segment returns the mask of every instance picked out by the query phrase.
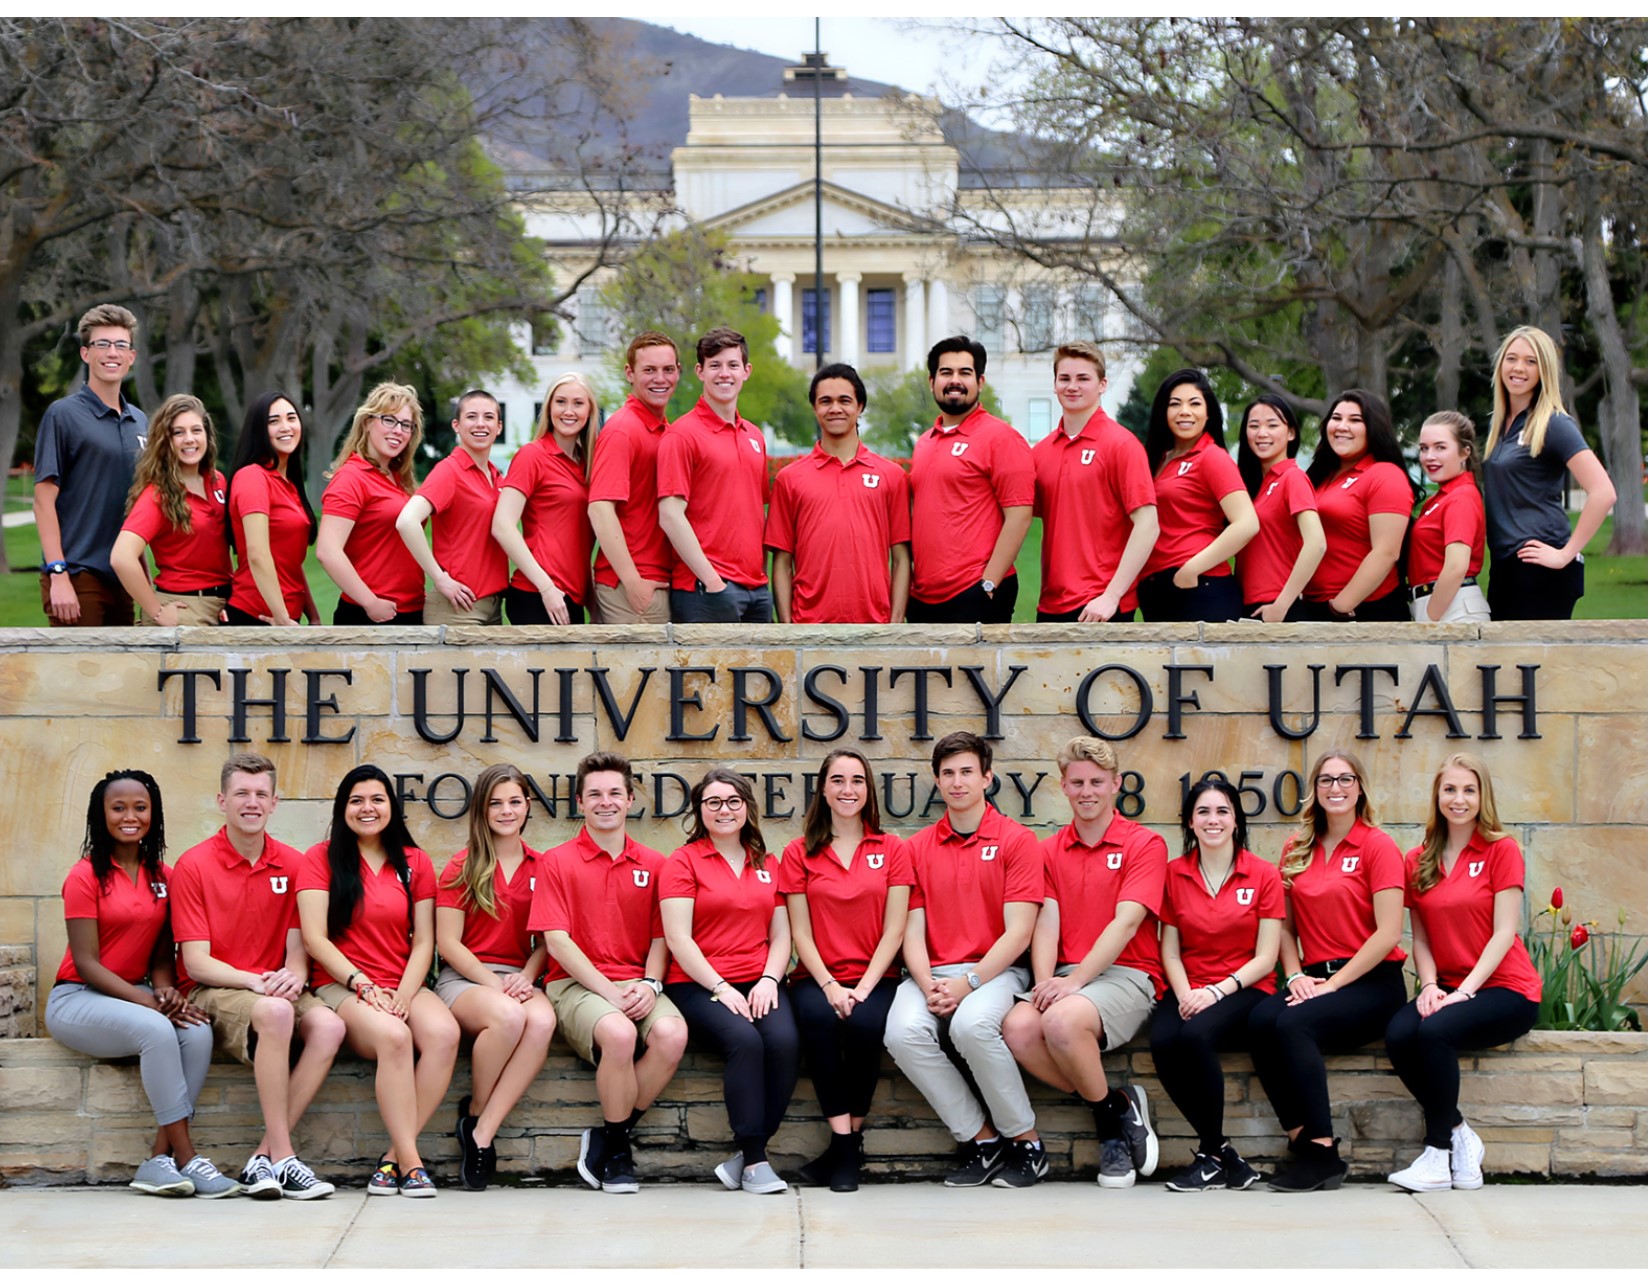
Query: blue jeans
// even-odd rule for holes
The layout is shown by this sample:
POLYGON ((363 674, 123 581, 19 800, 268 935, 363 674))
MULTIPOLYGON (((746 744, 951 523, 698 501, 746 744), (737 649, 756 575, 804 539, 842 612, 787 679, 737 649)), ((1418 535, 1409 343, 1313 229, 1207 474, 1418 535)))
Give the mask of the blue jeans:
POLYGON ((716 593, 707 593, 698 581, 692 591, 672 588, 670 594, 671 621, 677 623, 772 623, 773 611, 770 590, 767 584, 750 587, 728 580, 723 590, 716 593))

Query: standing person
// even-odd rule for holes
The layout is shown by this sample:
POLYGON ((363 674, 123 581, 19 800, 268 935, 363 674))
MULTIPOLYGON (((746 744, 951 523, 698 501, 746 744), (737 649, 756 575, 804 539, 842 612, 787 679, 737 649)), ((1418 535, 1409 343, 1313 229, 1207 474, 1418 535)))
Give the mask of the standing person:
POLYGON ((129 626, 133 623, 131 602, 114 573, 109 554, 121 528, 126 498, 147 432, 147 417, 121 391, 135 363, 137 319, 128 309, 106 303, 86 311, 77 324, 81 360, 87 368, 86 382, 74 393, 48 406, 39 423, 34 456, 33 510, 42 552, 41 602, 51 626, 129 626))
POLYGON ((1496 619, 1568 619, 1585 586, 1582 552, 1614 506, 1618 494, 1603 465, 1587 445, 1576 422, 1560 398, 1562 362, 1552 338, 1538 327, 1522 326, 1507 334, 1495 356, 1492 418, 1484 455, 1484 490, 1491 562, 1489 607, 1496 619), (1572 530, 1565 510, 1564 489, 1567 478, 1574 478, 1588 498, 1572 530))
POLYGON ((1424 841, 1406 856, 1406 886, 1419 995, 1395 1014, 1386 1030, 1386 1049, 1396 1071, 1423 1109, 1426 1139, 1420 1156, 1407 1168, 1389 1175, 1388 1181, 1414 1192, 1482 1187, 1483 1143, 1458 1111, 1460 1049, 1484 1049, 1512 1042, 1536 1025, 1543 985, 1520 935, 1526 868, 1517 842, 1503 831, 1497 814, 1490 774, 1481 759, 1460 752, 1446 758, 1435 775, 1424 841))
POLYGON ((660 523, 657 490, 657 457, 667 425, 666 410, 680 380, 681 368, 678 348, 668 335, 649 329, 634 336, 626 350, 624 374, 631 391, 624 404, 607 419, 596 438, 589 477, 588 514, 597 544, 593 581, 593 610, 600 623, 666 623, 670 620, 669 593, 676 556, 660 523))
POLYGON ((865 757, 853 749, 836 749, 825 756, 804 820, 804 835, 789 843, 780 862, 778 890, 785 899, 799 963, 791 978, 792 998, 808 1070, 831 1134, 828 1150, 800 1170, 803 1180, 841 1192, 857 1191, 863 1150, 863 1127, 881 1071, 882 1041, 899 974, 895 964, 903 939, 914 877, 902 841, 882 829, 874 779, 865 757))
POLYGON ((64 1046, 98 1058, 139 1057, 142 1084, 159 1126, 148 1160, 141 1164, 129 1186, 144 1194, 222 1198, 240 1193, 239 1185, 223 1175, 194 1148, 189 1123, 210 1065, 213 1035, 205 1014, 189 1003, 176 986, 173 941, 168 921, 168 871, 164 864, 165 832, 161 795, 155 780, 143 770, 116 770, 106 775, 91 790, 81 857, 66 877, 62 891, 69 944, 47 1003, 44 1022, 50 1035, 64 1046))
POLYGON ((1075 1092, 1089 1106, 1099 1145, 1099 1186, 1125 1189, 1156 1170, 1158 1151, 1143 1086, 1109 1087, 1104 1070, 1103 1051, 1120 1049, 1144 1027, 1163 984, 1156 919, 1163 905, 1167 852, 1164 839, 1115 811, 1121 776, 1116 750, 1107 742, 1080 736, 1064 745, 1057 756, 1061 789, 1073 813, 1072 822, 1041 844, 1044 899, 1031 946, 1033 984, 1029 996, 1012 1008, 1003 1029, 1015 1058, 1033 1075, 1065 1093, 1075 1092))
POLYGON ((1255 1009, 1249 1023, 1251 1053, 1257 1074, 1289 1142, 1290 1162, 1266 1183, 1273 1190, 1295 1192, 1338 1188, 1348 1171, 1333 1134, 1324 1055, 1357 1049, 1380 1037, 1388 1021, 1405 1000, 1401 946, 1403 863, 1393 839, 1375 825, 1375 810, 1362 765, 1350 754, 1333 750, 1320 756, 1311 769, 1301 829, 1285 843, 1279 865, 1286 903, 1280 952, 1285 986, 1255 1009))
POLYGON ((127 515, 110 555, 113 572, 138 607, 140 622, 146 625, 217 625, 229 595, 232 570, 226 527, 226 482, 217 470, 217 447, 212 420, 199 399, 189 395, 173 395, 165 400, 150 423, 148 435, 156 441, 140 454, 128 500, 127 515), (152 587, 143 560, 146 548, 155 556, 155 579, 152 587))
POLYGON ((1404 468, 1404 460, 1386 401, 1367 391, 1353 388, 1333 400, 1323 425, 1321 441, 1306 472, 1315 492, 1327 550, 1305 591, 1304 619, 1324 621, 1391 621, 1408 619, 1408 609, 1396 570, 1416 493, 1404 468))
POLYGON ((193 1005, 210 1018, 218 1048, 252 1068, 265 1131, 238 1180, 252 1198, 320 1199, 335 1192, 295 1154, 291 1132, 324 1083, 346 1032, 341 1018, 306 989, 310 971, 299 928, 294 884, 304 861, 298 851, 266 834, 277 803, 275 763, 257 753, 235 753, 222 766, 217 803, 226 823, 215 835, 182 854, 171 875, 173 929, 186 978, 179 983, 193 1005), (291 1051, 295 1041, 302 1047, 294 1064, 291 1051))
POLYGON ((1475 429, 1470 419, 1457 411, 1440 411, 1428 417, 1421 427, 1418 450, 1421 467, 1439 488, 1421 507, 1409 533, 1407 571, 1412 619, 1421 622, 1490 619, 1490 610, 1476 579, 1483 562, 1486 537, 1485 510, 1478 486, 1479 467, 1475 429))
POLYGON ((1255 510, 1259 528, 1255 537, 1238 552, 1237 567, 1246 614, 1269 624, 1304 619, 1304 608, 1298 604, 1327 547, 1313 487, 1294 459, 1300 445, 1300 428, 1293 411, 1281 396, 1265 392, 1245 408, 1239 433, 1237 466, 1255 510))
POLYGON ((785 623, 904 623, 911 572, 909 484, 904 469, 872 452, 859 438, 859 421, 866 404, 865 385, 854 367, 831 363, 815 373, 808 391, 820 433, 812 453, 784 467, 774 483, 764 539, 774 555, 772 588, 778 621, 785 623))
POLYGON ((1035 495, 1034 471, 1028 442, 1011 425, 985 411, 979 401, 985 381, 987 354, 981 342, 960 335, 939 340, 927 354, 930 388, 940 412, 933 427, 917 439, 911 464, 913 572, 908 617, 913 623, 1011 623, 1019 585, 1013 564, 1030 526, 1035 495))
POLYGON ((530 923, 550 952, 545 984, 568 1045, 596 1070, 595 1085, 604 1123, 583 1132, 577 1169, 588 1186, 609 1193, 634 1193, 639 1190, 629 1135, 675 1073, 687 1044, 688 1026, 662 988, 668 959, 658 901, 665 856, 629 837, 626 824, 634 801, 634 776, 627 758, 613 752, 596 752, 581 759, 574 781, 584 822, 578 836, 543 855, 530 923))
POLYGON ((471 1060, 472 1093, 460 1100, 456 1136, 462 1150, 461 1177, 466 1189, 486 1188, 495 1168, 497 1131, 544 1066, 556 1016, 538 983, 545 964, 545 948, 535 945, 529 923, 540 856, 523 842, 522 833, 530 812, 526 781, 514 765, 500 764, 485 768, 474 782, 466 846, 450 859, 441 876, 436 898, 436 941, 443 966, 434 989, 464 1032, 475 1039, 471 1060))
POLYGON ((504 604, 511 624, 583 624, 590 577, 593 534, 587 513, 589 468, 599 425, 595 393, 584 377, 569 372, 553 382, 545 396, 534 438, 515 454, 501 488, 492 524, 492 535, 516 566, 504 604))
POLYGON ((1148 621, 1233 621, 1242 614, 1242 594, 1228 562, 1256 536, 1260 525, 1240 472, 1225 449, 1222 410, 1209 380, 1200 370, 1186 368, 1173 373, 1160 385, 1152 404, 1145 445, 1149 465, 1154 477, 1160 531, 1139 584, 1141 614, 1148 621))
POLYGON ((412 387, 386 381, 374 387, 353 417, 322 498, 322 514, 316 542, 316 558, 343 593, 333 615, 333 624, 422 624, 423 572, 396 529, 396 521, 415 487, 414 459, 423 434, 422 408, 412 387))
POLYGON ((437 1193, 417 1146, 417 1138, 445 1096, 458 1051, 460 1028, 442 1001, 424 985, 434 950, 435 872, 426 854, 412 843, 387 774, 374 765, 359 765, 345 774, 336 792, 328 838, 307 850, 298 878, 298 907, 305 946, 311 957, 311 988, 345 1023, 347 1043, 360 1057, 375 1061, 375 1094, 390 1146, 366 1186, 367 1194, 431 1198, 437 1193))
POLYGON ((1062 407, 1062 425, 1032 447, 1035 483, 1034 515, 1043 518, 1042 583, 1037 615, 1038 622, 1126 622, 1134 620, 1137 603, 1135 584, 1158 536, 1157 497, 1144 447, 1099 405, 1107 384, 1104 356, 1095 344, 1078 340, 1058 347, 1054 359, 1055 390, 1062 407))
POLYGON ((1183 855, 1169 864, 1162 917, 1161 952, 1167 989, 1151 1021, 1151 1054, 1162 1085, 1199 1137, 1192 1164, 1165 1184, 1172 1191, 1244 1190, 1261 1177, 1224 1136, 1224 1080, 1219 1054, 1247 1048, 1249 1015, 1273 992, 1284 910, 1282 883, 1276 867, 1248 850, 1246 821, 1238 791, 1225 780, 1206 778, 1192 785, 1182 806, 1183 855))
POLYGON ((487 391, 472 388, 460 397, 452 425, 458 446, 434 466, 396 518, 396 531, 430 583, 423 605, 424 623, 454 625, 502 625, 503 599, 509 576, 508 557, 490 533, 502 475, 489 457, 502 429, 498 400, 487 391), (433 524, 430 540, 426 540, 422 526, 427 519, 433 524))
POLYGON ((948 1187, 977 1187, 997 1180, 1007 1187, 1033 1187, 1049 1169, 1023 1078, 1004 1037, 1004 1020, 1031 980, 1021 961, 1029 945, 1043 893, 1042 864, 1035 836, 988 804, 992 757, 990 743, 969 732, 952 732, 935 743, 931 766, 947 813, 906 842, 915 879, 902 948, 907 971, 888 1014, 885 1043, 889 1053, 943 1121, 959 1145, 957 1166, 944 1179, 948 1187), (969 1070, 966 1077, 953 1062, 941 1042, 944 1033, 969 1070))
POLYGON ((786 910, 774 886, 776 864, 768 853, 757 820, 753 790, 747 780, 727 769, 712 768, 692 787, 690 841, 671 854, 663 870, 659 894, 663 925, 671 955, 666 989, 695 1036, 725 1057, 724 1099, 737 1150, 714 1171, 724 1188, 762 1194, 785 1192, 787 1188, 768 1162, 767 1146, 784 1115, 797 1080, 799 1040, 789 998, 780 980, 790 961, 791 942, 786 910))
POLYGON ((315 625, 320 619, 304 571, 304 559, 317 534, 317 521, 303 482, 303 422, 294 398, 272 391, 253 401, 248 407, 229 469, 226 503, 230 533, 238 562, 225 612, 229 625, 297 625, 302 617, 315 625))
POLYGON ((693 408, 669 426, 659 446, 657 476, 658 520, 675 551, 670 617, 677 622, 771 622, 772 600, 765 569, 762 533, 768 482, 763 431, 738 414, 738 395, 751 374, 748 346, 743 335, 726 326, 711 329, 697 342, 695 370, 704 392, 693 408))

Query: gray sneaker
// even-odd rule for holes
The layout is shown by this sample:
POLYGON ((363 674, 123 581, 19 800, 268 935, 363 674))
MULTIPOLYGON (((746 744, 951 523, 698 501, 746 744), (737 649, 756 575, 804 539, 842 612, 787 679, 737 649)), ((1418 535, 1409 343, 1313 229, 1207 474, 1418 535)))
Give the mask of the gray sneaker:
POLYGON ((196 1184, 192 1179, 179 1172, 172 1158, 166 1155, 157 1155, 143 1162, 138 1168, 129 1185, 131 1189, 149 1195, 184 1197, 195 1194, 196 1184))
POLYGON ((788 1190, 787 1184, 776 1174, 769 1163, 763 1162, 744 1169, 741 1175, 741 1190, 748 1193, 761 1194, 781 1193, 788 1190))
POLYGON ((721 1184, 730 1191, 742 1190, 742 1177, 744 1166, 743 1152, 737 1152, 715 1168, 715 1175, 721 1184))
POLYGON ((242 1188, 238 1182, 220 1173, 212 1163, 203 1156, 197 1155, 181 1169, 181 1174, 193 1184, 195 1197, 211 1199, 226 1198, 241 1194, 242 1188))
POLYGON ((1100 1144, 1099 1170, 1097 1179, 1098 1185, 1104 1188, 1124 1189, 1134 1186, 1136 1179, 1136 1171, 1127 1140, 1120 1137, 1107 1139, 1100 1144))

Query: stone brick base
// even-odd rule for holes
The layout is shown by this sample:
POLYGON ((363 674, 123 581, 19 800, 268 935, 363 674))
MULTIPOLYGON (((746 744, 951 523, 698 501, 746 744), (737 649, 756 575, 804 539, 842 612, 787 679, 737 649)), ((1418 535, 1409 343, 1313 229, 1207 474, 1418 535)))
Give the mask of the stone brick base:
MULTIPOLYGON (((1553 1178, 1642 1178, 1646 1175, 1647 1035, 1541 1032, 1513 1046, 1463 1058, 1462 1110, 1487 1143, 1486 1172, 1553 1178)), ((0 1041, 0 1178, 20 1183, 108 1183, 125 1181, 146 1151, 154 1128, 133 1061, 94 1061, 45 1039, 0 1041)), ((1356 1178, 1376 1179, 1413 1158, 1422 1137, 1419 1111, 1377 1048, 1330 1060, 1331 1095, 1337 1129, 1356 1178)), ((638 1172, 652 1180, 703 1180, 729 1147, 718 1058, 691 1052, 663 1098, 637 1128, 638 1172)), ((502 1132, 498 1145, 500 1172, 569 1181, 581 1129, 600 1120, 592 1073, 558 1042, 543 1073, 502 1132)), ((300 1153, 319 1170, 344 1180, 364 1176, 384 1146, 370 1065, 350 1057, 339 1062, 296 1134, 300 1153)), ((932 1178, 949 1162, 955 1145, 916 1090, 886 1062, 865 1138, 869 1179, 932 1178)), ((250 1069, 220 1061, 212 1069, 193 1124, 196 1142, 226 1170, 236 1172, 260 1136, 261 1124, 250 1069)), ((1087 1109, 1074 1099, 1033 1083, 1032 1094, 1055 1177, 1088 1177, 1097 1170, 1097 1150, 1087 1109)), ((1227 1056, 1227 1131, 1247 1155, 1265 1164, 1283 1151, 1283 1140, 1245 1055, 1227 1056)), ((1162 1093, 1145 1047, 1108 1056, 1113 1083, 1136 1079, 1146 1086, 1167 1169, 1188 1161, 1194 1144, 1190 1128, 1162 1093)), ((809 1083, 804 1079, 772 1148, 781 1171, 819 1152, 826 1138, 809 1083)), ((421 1144, 436 1173, 455 1171, 454 1106, 449 1101, 434 1119, 421 1144)), ((467 1062, 461 1060, 450 1091, 454 1103, 468 1088, 467 1062)))
POLYGON ((35 1033, 35 955, 32 945, 0 945, 0 1040, 29 1036, 35 1033))

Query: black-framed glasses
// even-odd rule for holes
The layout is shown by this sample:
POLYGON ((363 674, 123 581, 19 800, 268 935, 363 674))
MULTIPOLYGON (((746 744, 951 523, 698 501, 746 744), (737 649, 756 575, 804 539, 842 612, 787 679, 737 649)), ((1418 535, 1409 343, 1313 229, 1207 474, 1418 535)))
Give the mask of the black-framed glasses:
POLYGON ((120 340, 98 339, 86 342, 86 348, 101 352, 115 351, 125 353, 132 352, 135 347, 131 342, 120 340))
POLYGON ((1357 785, 1358 780, 1356 774, 1351 772, 1339 774, 1320 774, 1316 781, 1318 788, 1329 789, 1336 787, 1350 788, 1357 785))
POLYGON ((701 797, 701 806, 713 812, 725 810, 735 812, 743 809, 746 803, 743 797, 735 795, 726 797, 701 797))
POLYGON ((411 433, 414 427, 414 422, 410 419, 405 419, 384 413, 373 418, 377 420, 385 430, 396 432, 411 433))

